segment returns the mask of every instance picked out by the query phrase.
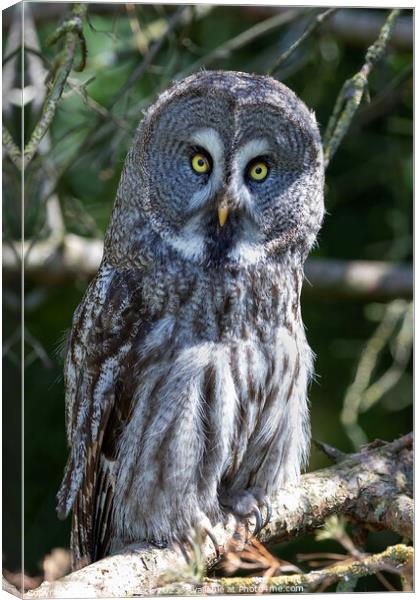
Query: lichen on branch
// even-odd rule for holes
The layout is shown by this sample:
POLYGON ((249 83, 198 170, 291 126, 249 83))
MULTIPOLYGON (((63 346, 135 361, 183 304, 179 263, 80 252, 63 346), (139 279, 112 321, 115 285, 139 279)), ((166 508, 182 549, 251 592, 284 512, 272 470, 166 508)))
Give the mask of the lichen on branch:
POLYGON ((382 28, 376 41, 367 50, 364 63, 361 69, 352 77, 345 81, 339 93, 331 116, 328 123, 324 136, 324 165, 326 169, 348 130, 354 115, 368 89, 368 78, 373 68, 383 57, 394 28, 396 20, 401 11, 399 10, 391 10, 382 28))
MULTIPOLYGON (((292 539, 321 528, 332 515, 339 514, 354 522, 360 522, 375 529, 386 528, 406 537, 412 537, 413 514, 411 501, 412 497, 413 471, 412 434, 408 434, 390 443, 374 443, 353 454, 336 454, 338 462, 329 467, 304 475, 299 485, 282 488, 273 500, 273 511, 271 523, 261 532, 260 540, 267 544, 292 539)), ((134 595, 151 595, 159 592, 163 574, 170 572, 185 583, 182 575, 185 571, 185 559, 182 553, 175 549, 158 549, 151 544, 141 543, 129 548, 123 553, 103 559, 54 582, 46 582, 36 589, 26 594, 27 598, 43 597, 48 598, 65 597, 110 597, 134 595)), ((408 546, 397 545, 371 557, 363 556, 346 567, 356 574, 371 572, 384 566, 409 562, 413 550, 408 546)), ((308 574, 307 585, 320 585, 322 579, 335 581, 345 576, 344 564, 332 571, 327 569, 325 574, 308 574)), ((235 527, 233 521, 214 527, 214 533, 222 551, 232 537, 235 527)), ((209 567, 217 562, 216 549, 208 539, 200 551, 203 562, 209 567)), ((287 581, 296 586, 302 579, 302 575, 287 575, 287 581)), ((204 578, 193 583, 192 594, 196 586, 204 586, 204 578)))
POLYGON ((49 39, 48 44, 54 44, 64 37, 64 44, 62 50, 56 59, 55 63, 49 75, 49 89, 38 121, 33 130, 29 140, 24 147, 22 152, 5 126, 3 126, 3 143, 8 154, 14 165, 20 170, 28 165, 35 155, 41 141, 46 134, 53 120, 66 83, 70 73, 73 69, 79 71, 83 70, 86 63, 86 44, 83 32, 83 20, 87 11, 87 4, 77 3, 73 7, 70 15, 56 30, 49 39), (81 50, 79 62, 77 62, 77 49, 79 45, 81 50))

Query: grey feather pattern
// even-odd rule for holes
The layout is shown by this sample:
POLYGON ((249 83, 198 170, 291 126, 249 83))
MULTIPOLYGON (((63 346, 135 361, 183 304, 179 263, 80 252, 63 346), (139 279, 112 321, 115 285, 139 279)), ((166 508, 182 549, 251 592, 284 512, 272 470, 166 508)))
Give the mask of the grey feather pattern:
POLYGON ((314 117, 292 91, 271 78, 232 72, 202 72, 178 82, 161 95, 144 117, 127 157, 107 235, 102 266, 75 314, 65 373, 69 458, 58 501, 61 517, 73 510, 72 545, 75 566, 88 563, 141 539, 171 542, 186 535, 195 524, 217 522, 229 511, 244 517, 249 511, 247 497, 257 504, 283 484, 296 481, 308 455, 309 431, 307 388, 312 372, 312 353, 306 341, 300 310, 300 298, 304 262, 324 218, 322 146, 314 117), (196 152, 206 153, 211 167, 205 177, 195 173, 190 158, 196 152), (259 160, 267 164, 267 176, 261 183, 250 179, 250 166, 259 160), (223 204, 230 212, 224 227, 217 222, 217 208, 223 204))

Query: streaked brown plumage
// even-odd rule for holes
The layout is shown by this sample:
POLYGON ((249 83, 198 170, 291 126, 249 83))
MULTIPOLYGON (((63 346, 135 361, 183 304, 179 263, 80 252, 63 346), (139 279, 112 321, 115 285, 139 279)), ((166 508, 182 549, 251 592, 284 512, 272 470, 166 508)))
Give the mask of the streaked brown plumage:
POLYGON ((323 218, 323 172, 321 143, 314 117, 289 89, 271 78, 231 72, 202 72, 173 85, 149 110, 139 128, 125 164, 108 232, 101 267, 75 314, 65 371, 69 459, 59 497, 59 514, 63 517, 73 510, 72 545, 75 565, 90 562, 141 539, 169 543, 188 534, 195 524, 216 522, 230 511, 242 518, 259 509, 265 498, 284 483, 296 480, 307 455, 309 438, 307 387, 312 368, 312 355, 306 341, 300 313, 300 296, 304 261, 315 239, 323 218), (222 206, 227 219, 223 226, 219 210, 222 206))

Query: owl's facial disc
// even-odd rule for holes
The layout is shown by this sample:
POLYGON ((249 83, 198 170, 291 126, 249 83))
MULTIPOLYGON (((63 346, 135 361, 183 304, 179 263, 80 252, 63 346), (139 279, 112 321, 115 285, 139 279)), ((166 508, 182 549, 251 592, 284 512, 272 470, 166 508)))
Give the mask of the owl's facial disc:
POLYGON ((146 169, 144 186, 148 191, 143 202, 152 227, 168 244, 186 259, 196 262, 217 263, 235 261, 256 262, 277 249, 291 245, 302 222, 308 221, 310 200, 318 189, 314 177, 319 164, 315 162, 314 140, 307 114, 303 120, 294 104, 292 110, 285 106, 282 88, 277 92, 256 86, 249 90, 245 84, 237 89, 237 97, 229 91, 211 88, 208 94, 196 90, 191 94, 181 94, 161 107, 150 123, 144 147, 146 169))
POLYGON ((128 222, 142 225, 135 232, 135 243, 130 239, 124 240, 124 248, 137 253, 137 237, 150 232, 162 250, 174 251, 185 260, 208 265, 232 262, 255 263, 269 257, 274 258, 291 246, 307 253, 322 223, 324 174, 321 139, 314 116, 292 91, 274 79, 235 72, 211 71, 196 74, 177 82, 150 107, 136 135, 135 142, 127 158, 112 222, 113 231, 129 231, 128 222))
POLYGON ((183 223, 168 242, 187 258, 195 260, 205 259, 209 255, 218 262, 241 259, 246 254, 246 260, 258 260, 262 255, 256 251, 257 245, 262 250, 258 211, 255 210, 252 187, 262 187, 270 175, 271 166, 270 159, 271 146, 269 140, 259 137, 254 138, 244 144, 236 146, 233 139, 229 145, 213 127, 195 130, 187 140, 191 150, 187 160, 191 176, 196 182, 196 190, 191 195, 185 206, 183 223))

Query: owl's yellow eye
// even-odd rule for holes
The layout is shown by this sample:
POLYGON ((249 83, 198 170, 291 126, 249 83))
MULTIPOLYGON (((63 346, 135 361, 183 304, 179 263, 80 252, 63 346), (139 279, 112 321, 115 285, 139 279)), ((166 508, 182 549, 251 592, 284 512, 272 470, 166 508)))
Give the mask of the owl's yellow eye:
POLYGON ((248 173, 250 178, 256 181, 260 181, 264 180, 267 176, 268 172, 268 167, 266 163, 262 161, 258 161, 251 165, 248 173))
POLYGON ((196 153, 192 158, 191 163, 192 167, 197 173, 202 174, 208 173, 210 170, 210 163, 208 158, 204 154, 200 153, 196 153))

